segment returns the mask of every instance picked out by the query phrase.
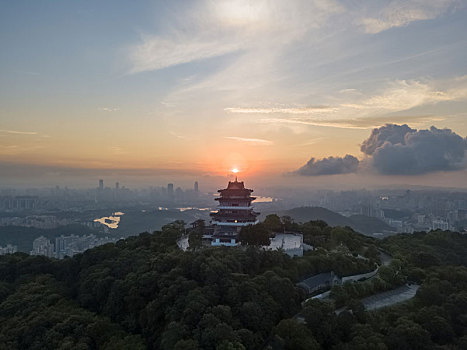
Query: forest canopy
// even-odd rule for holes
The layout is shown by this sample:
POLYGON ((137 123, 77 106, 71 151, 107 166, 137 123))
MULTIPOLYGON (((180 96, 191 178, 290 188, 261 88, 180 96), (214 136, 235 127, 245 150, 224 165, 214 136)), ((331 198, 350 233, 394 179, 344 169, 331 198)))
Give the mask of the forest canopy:
POLYGON ((437 231, 394 236, 380 241, 360 235, 347 227, 331 227, 321 220, 299 224, 288 218, 271 217, 256 231, 273 233, 279 229, 301 231, 305 241, 318 248, 294 259, 278 251, 265 251, 253 245, 235 248, 197 248, 181 251, 175 243, 185 231, 182 221, 164 226, 161 231, 146 233, 92 249, 71 258, 58 260, 18 253, 0 257, 0 344, 6 349, 289 349, 430 349, 440 347, 462 349, 467 347, 467 238, 459 233, 437 231), (372 280, 334 287, 328 301, 312 300, 303 303, 307 296, 295 284, 301 280, 319 273, 332 271, 340 276, 371 271, 380 261, 378 253, 381 249, 392 255, 392 261, 372 280), (373 312, 365 312, 360 299, 370 293, 395 287, 408 282, 421 284, 416 297, 405 303, 373 312), (343 306, 345 310, 336 315, 335 309, 343 306), (305 322, 297 321, 299 313, 305 322))

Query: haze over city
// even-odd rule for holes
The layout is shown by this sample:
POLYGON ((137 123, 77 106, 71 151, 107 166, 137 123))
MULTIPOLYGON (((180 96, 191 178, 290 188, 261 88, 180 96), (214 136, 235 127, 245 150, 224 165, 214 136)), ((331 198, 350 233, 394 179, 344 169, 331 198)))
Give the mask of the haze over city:
POLYGON ((466 188, 467 39, 467 7, 464 1, 253 1, 235 1, 139 1, 130 7, 123 1, 1 2, 0 27, 0 176, 4 185, 30 186, 58 184, 79 187, 94 185, 99 178, 139 186, 177 181, 189 185, 195 180, 217 186, 232 176, 231 169, 237 168, 241 177, 266 185, 339 186, 421 185, 466 188))

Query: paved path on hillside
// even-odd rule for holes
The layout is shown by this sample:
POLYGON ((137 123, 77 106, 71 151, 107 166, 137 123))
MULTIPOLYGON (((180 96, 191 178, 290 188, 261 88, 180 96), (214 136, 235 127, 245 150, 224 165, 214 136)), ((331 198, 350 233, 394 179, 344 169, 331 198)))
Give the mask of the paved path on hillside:
POLYGON ((405 285, 395 289, 381 293, 370 296, 361 300, 366 310, 369 311, 374 310, 399 303, 410 299, 414 297, 420 285, 410 284, 412 285, 405 285))

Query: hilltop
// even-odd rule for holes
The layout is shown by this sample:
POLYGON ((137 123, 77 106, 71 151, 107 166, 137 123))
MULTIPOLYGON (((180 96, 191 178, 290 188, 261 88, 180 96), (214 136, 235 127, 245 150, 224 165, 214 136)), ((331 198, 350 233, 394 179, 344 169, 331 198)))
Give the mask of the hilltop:
POLYGON ((381 220, 377 218, 360 215, 355 215, 347 217, 322 207, 299 207, 288 210, 278 212, 278 216, 289 216, 297 222, 301 222, 304 223, 313 220, 320 220, 325 221, 328 225, 333 226, 350 227, 356 231, 368 235, 376 232, 393 231, 394 229, 381 220))

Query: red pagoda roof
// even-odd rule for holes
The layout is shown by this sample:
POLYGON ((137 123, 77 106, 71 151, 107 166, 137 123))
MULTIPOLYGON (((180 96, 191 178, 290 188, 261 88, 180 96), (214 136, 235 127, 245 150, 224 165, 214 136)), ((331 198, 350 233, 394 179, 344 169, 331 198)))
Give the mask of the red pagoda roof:
POLYGON ((243 181, 239 182, 236 177, 235 181, 229 181, 227 189, 245 189, 243 181))
POLYGON ((229 180, 228 185, 226 189, 217 190, 221 193, 225 191, 231 192, 228 190, 240 190, 240 192, 253 192, 253 190, 245 188, 244 183, 243 181, 239 182, 236 177, 235 181, 230 181, 229 180))

